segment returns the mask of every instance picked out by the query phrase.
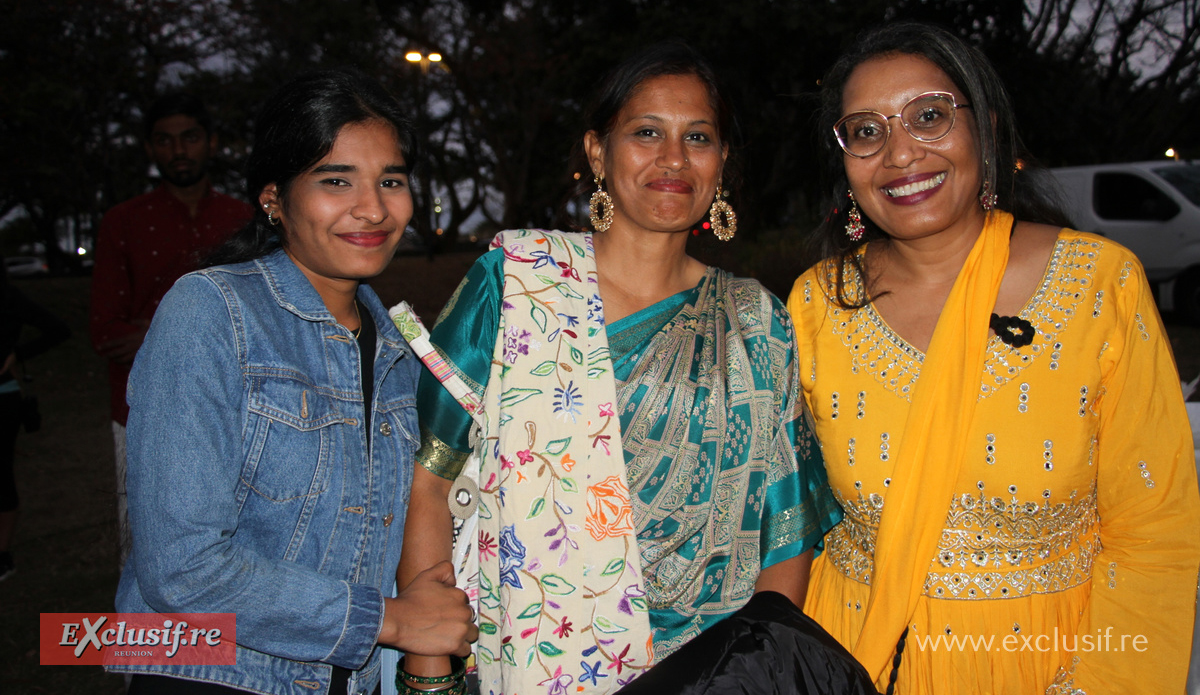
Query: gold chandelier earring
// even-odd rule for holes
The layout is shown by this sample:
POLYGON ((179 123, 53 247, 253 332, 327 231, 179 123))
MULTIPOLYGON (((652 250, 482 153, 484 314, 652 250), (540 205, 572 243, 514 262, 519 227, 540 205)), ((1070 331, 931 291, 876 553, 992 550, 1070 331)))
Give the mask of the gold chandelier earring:
POLYGON ((718 184, 715 197, 709 212, 710 224, 715 236, 722 241, 730 241, 734 236, 737 230, 737 217, 731 206, 724 199, 724 194, 720 184, 718 184))
POLYGON ((595 231, 601 233, 608 231, 613 222, 614 214, 614 208, 612 198, 603 188, 603 180, 598 175, 594 175, 594 181, 597 189, 589 199, 589 221, 595 231))

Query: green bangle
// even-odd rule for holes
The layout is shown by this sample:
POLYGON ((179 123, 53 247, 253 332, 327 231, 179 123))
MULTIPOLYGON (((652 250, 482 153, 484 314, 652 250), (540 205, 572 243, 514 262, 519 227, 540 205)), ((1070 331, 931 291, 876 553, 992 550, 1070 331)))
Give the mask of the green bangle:
POLYGON ((404 659, 402 658, 399 663, 397 680, 401 680, 422 685, 437 685, 457 682, 465 677, 465 662, 461 657, 450 656, 451 673, 444 676, 418 676, 408 673, 404 668, 404 659))
POLYGON ((398 695, 428 695, 432 694, 441 695, 467 695, 467 683, 465 677, 460 680, 439 685, 429 690, 423 690, 414 686, 405 680, 403 674, 398 674, 396 686, 398 695))

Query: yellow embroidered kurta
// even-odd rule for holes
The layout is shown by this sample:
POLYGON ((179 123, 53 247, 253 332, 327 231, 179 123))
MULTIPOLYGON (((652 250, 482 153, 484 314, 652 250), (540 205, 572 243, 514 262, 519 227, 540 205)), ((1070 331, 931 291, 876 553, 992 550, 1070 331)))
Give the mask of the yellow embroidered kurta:
MULTIPOLYGON (((1033 344, 1015 349, 992 336, 979 383, 979 402, 944 527, 913 616, 898 676, 896 693, 1181 693, 1188 666, 1200 549, 1200 506, 1189 426, 1171 353, 1141 267, 1131 252, 1099 237, 1063 229, 1041 284, 1020 314, 1037 328, 1033 344)), ((832 302, 832 266, 821 263, 798 279, 789 301, 803 358, 802 380, 823 449, 831 485, 847 518, 826 537, 824 553, 815 560, 805 610, 850 649, 857 643, 871 590, 876 534, 891 482, 894 454, 902 440, 924 355, 891 331, 872 306, 846 311, 832 302)), ((881 692, 886 686, 890 667, 875 675, 881 692)), ((863 640, 885 639, 893 645, 898 635, 864 635, 863 640)), ((879 600, 888 600, 890 588, 878 587, 879 600)))

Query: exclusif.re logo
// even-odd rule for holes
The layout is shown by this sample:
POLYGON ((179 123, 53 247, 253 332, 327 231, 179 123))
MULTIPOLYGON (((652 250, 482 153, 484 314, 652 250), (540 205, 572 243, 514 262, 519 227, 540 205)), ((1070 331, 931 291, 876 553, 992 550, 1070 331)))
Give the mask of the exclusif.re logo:
POLYGON ((42 613, 40 623, 41 665, 152 665, 159 664, 226 665, 236 663, 236 614, 223 613, 163 614, 153 613, 42 613))

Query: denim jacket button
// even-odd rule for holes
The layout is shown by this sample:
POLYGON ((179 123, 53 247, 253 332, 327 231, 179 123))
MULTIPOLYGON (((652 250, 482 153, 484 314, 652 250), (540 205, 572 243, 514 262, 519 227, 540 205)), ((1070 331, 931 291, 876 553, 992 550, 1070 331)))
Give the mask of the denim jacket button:
POLYGON ((394 515, 388 512, 383 518, 383 523, 385 527, 389 527, 394 519, 394 515))
POLYGON ((381 424, 380 429, 380 433, 384 436, 390 436, 392 433, 392 428, 390 424, 386 421, 381 424))

